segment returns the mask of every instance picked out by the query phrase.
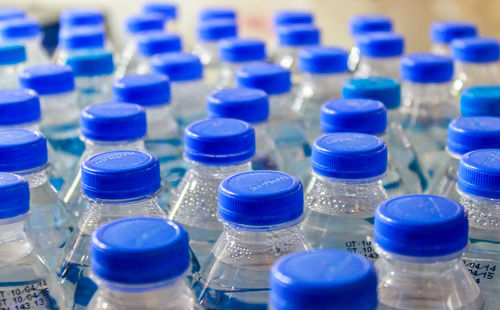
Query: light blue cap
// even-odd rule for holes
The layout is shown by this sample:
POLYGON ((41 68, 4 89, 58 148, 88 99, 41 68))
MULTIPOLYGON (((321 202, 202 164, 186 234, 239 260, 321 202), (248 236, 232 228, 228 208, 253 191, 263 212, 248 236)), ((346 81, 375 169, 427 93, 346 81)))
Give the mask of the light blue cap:
POLYGON ((42 134, 23 129, 5 129, 0 131, 0 171, 5 172, 20 172, 41 167, 47 164, 48 160, 47 149, 47 140, 42 134))
POLYGON ((25 11, 21 9, 14 7, 4 7, 0 9, 0 20, 1 22, 12 19, 17 19, 25 17, 26 15, 25 11))
POLYGON ((26 51, 24 46, 22 45, 0 45, 0 66, 13 65, 14 65, 25 62, 26 60, 26 51))
MULTIPOLYGON (((495 149, 485 149, 473 151, 466 154, 460 159, 458 174, 458 187, 463 192, 474 196, 483 197, 490 199, 500 199, 500 148, 495 149)), ((491 212, 496 212, 492 209, 497 207, 492 206, 491 212)))
POLYGON ((460 99, 460 104, 461 112, 463 116, 500 116, 500 86, 476 86, 469 88, 465 89, 461 94, 460 99))
POLYGON ((0 172, 0 220, 11 218, 25 214, 29 211, 30 203, 30 196, 29 185, 26 179, 20 176, 10 173, 4 172, 0 172))
POLYGON ((70 66, 76 78, 77 77, 86 77, 107 75, 111 75, 113 72, 115 67, 114 66, 113 57, 111 53, 104 51, 98 51, 90 53, 85 53, 77 55, 70 56, 66 62, 67 65, 70 66))
POLYGON ((358 78, 350 79, 344 82, 342 90, 342 96, 347 99, 366 99, 381 101, 387 109, 395 109, 400 106, 401 100, 401 88, 399 83, 392 79, 384 77, 370 77, 366 78, 358 78))

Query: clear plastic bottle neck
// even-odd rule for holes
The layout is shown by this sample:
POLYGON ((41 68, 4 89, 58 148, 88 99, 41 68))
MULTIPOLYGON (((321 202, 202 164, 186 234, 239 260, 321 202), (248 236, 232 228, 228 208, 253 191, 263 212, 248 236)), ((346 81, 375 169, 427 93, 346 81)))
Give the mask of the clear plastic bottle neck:
POLYGON ((49 167, 49 163, 46 164, 46 165, 32 169, 28 170, 14 172, 17 174, 21 175, 26 178, 29 184, 30 189, 31 188, 35 188, 40 186, 48 182, 48 173, 47 168, 49 167))
POLYGON ((269 119, 270 121, 283 120, 289 120, 293 119, 297 117, 296 113, 292 109, 293 104, 293 100, 290 91, 285 93, 279 94, 269 95, 270 112, 269 119))
POLYGON ((496 232, 496 240, 500 243, 500 199, 496 199, 492 198, 475 196, 464 192, 457 186, 456 190, 460 196, 460 202, 468 212, 469 223, 470 227, 483 231, 496 232))
POLYGON ((17 216, 13 218, 9 218, 0 220, 0 266, 3 266, 12 262, 14 262, 26 256, 32 252, 33 247, 24 230, 25 226, 25 220, 28 214, 22 214, 24 215, 17 216))
POLYGON ((198 177, 216 179, 221 181, 227 177, 239 173, 245 172, 251 170, 251 163, 249 160, 242 162, 233 163, 228 165, 209 165, 199 162, 191 160, 186 158, 189 163, 189 168, 190 172, 196 174, 198 177))

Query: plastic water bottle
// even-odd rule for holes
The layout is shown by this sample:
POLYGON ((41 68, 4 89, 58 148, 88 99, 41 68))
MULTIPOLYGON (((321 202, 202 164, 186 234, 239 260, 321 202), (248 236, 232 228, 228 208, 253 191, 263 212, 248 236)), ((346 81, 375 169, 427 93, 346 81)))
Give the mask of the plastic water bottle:
POLYGON ((95 52, 100 52, 105 50, 106 38, 105 30, 101 24, 97 26, 84 26, 68 28, 63 28, 59 31, 58 50, 56 61, 57 64, 62 65, 66 64, 68 58, 74 55, 87 54, 95 52))
POLYGON ((353 76, 363 78, 375 76, 381 76, 399 80, 400 60, 404 52, 404 39, 402 35, 392 32, 375 32, 362 35, 356 37, 357 45, 359 50, 360 58, 353 76))
POLYGON ((25 11, 19 8, 13 7, 2 7, 0 10, 0 22, 2 22, 13 19, 24 18, 26 15, 25 11))
POLYGON ((91 310, 118 309, 155 309, 184 310, 200 309, 194 294, 186 281, 186 276, 190 262, 190 256, 187 233, 181 226, 174 222, 159 218, 138 217, 114 221, 103 226, 93 233, 90 243, 92 277, 99 287, 87 308, 91 310))
POLYGON ((255 132, 249 124, 239 120, 218 118, 196 122, 187 127, 185 131, 185 157, 189 164, 189 168, 177 189, 173 192, 170 210, 169 218, 178 222, 186 229, 190 236, 190 243, 198 260, 202 265, 209 254, 214 244, 222 231, 222 226, 217 217, 217 189, 222 180, 234 174, 252 170, 250 160, 255 152, 255 132))
POLYGON ((42 258, 38 255, 25 231, 26 219, 30 217, 29 210, 30 193, 28 182, 22 177, 13 174, 1 172, 0 177, 0 277, 0 293, 2 297, 0 305, 3 309, 19 309, 23 308, 34 309, 67 309, 66 300, 54 274, 48 268, 42 258))
POLYGON ((174 52, 180 52, 182 49, 182 43, 181 39, 177 34, 164 32, 165 31, 150 31, 138 36, 137 40, 137 57, 131 61, 127 70, 127 74, 145 74, 151 71, 150 61, 155 55, 174 52))
POLYGON ((318 138, 313 144, 312 163, 313 172, 305 191, 306 218, 302 225, 303 232, 314 248, 329 248, 340 249, 359 254, 373 260, 379 258, 372 243, 373 229, 373 218, 376 207, 388 197, 382 183, 387 166, 387 148, 383 140, 371 135, 359 133, 331 133, 318 138))
POLYGON ((257 39, 250 39, 235 38, 223 40, 219 43, 218 50, 219 57, 221 62, 220 69, 214 88, 215 90, 219 90, 227 88, 231 88, 236 86, 236 80, 235 75, 237 70, 238 70, 243 66, 253 62, 265 61, 267 58, 265 42, 257 39))
POLYGON ((495 148, 500 148, 500 117, 463 117, 453 120, 450 124, 448 130, 448 140, 446 152, 443 152, 439 158, 436 158, 435 162, 440 164, 436 167, 425 167, 434 172, 432 182, 429 189, 430 194, 446 197, 459 202, 460 197, 456 190, 457 182, 457 175, 460 158, 465 154, 471 151, 482 149, 495 148))
POLYGON ((161 187, 160 173, 158 160, 150 154, 138 151, 114 151, 99 154, 87 159, 82 166, 81 188, 86 204, 86 208, 65 247, 59 263, 58 275, 68 298, 73 302, 73 309, 82 309, 86 307, 97 289, 96 284, 89 278, 90 252, 89 242, 92 233, 101 226, 116 219, 141 216, 167 217, 158 204, 158 197, 161 187))
POLYGON ((320 44, 320 31, 314 24, 291 24, 293 25, 280 26, 276 30, 278 45, 273 56, 273 62, 295 73, 298 73, 298 54, 299 50, 306 47, 315 46, 320 44))
POLYGON ((6 129, 0 131, 0 172, 10 172, 22 175, 26 178, 30 186, 31 213, 27 221, 26 229, 35 247, 52 268, 73 228, 70 217, 63 203, 59 198, 57 192, 49 183, 47 144, 45 137, 39 133, 23 129, 6 129))
POLYGON ((297 94, 293 104, 293 108, 303 120, 306 127, 308 138, 311 144, 320 134, 319 121, 321 105, 327 101, 332 99, 341 97, 342 88, 342 84, 349 76, 347 65, 348 52, 343 49, 336 47, 321 47, 309 47, 301 50, 298 55, 299 64, 299 68, 302 78, 297 90, 297 94))
POLYGON ((24 46, 20 45, 0 45, 0 90, 7 89, 11 89, 18 88, 17 76, 26 60, 26 52, 24 46))
POLYGON ((467 214, 461 205, 446 198, 428 195, 409 195, 391 199, 385 202, 378 207, 375 214, 374 231, 374 239, 379 248, 380 259, 376 263, 379 284, 378 289, 379 309, 471 309, 489 309, 484 300, 477 285, 462 263, 462 256, 466 250, 468 239, 468 231, 467 214))
POLYGON ((158 14, 162 16, 165 21, 165 27, 170 31, 176 32, 179 29, 177 29, 176 21, 178 17, 178 12, 177 5, 173 3, 169 2, 160 2, 155 0, 143 3, 142 8, 142 12, 149 14, 158 14))
POLYGON ((267 131, 267 123, 269 115, 269 102, 266 93, 258 89, 242 88, 227 88, 211 94, 207 100, 207 118, 229 118, 238 119, 250 123, 255 130, 256 144, 255 156, 252 159, 252 168, 255 170, 279 170, 283 165, 283 161, 279 153, 273 140, 269 135, 267 131))
POLYGON ((172 114, 181 129, 183 129, 191 123, 205 118, 205 102, 207 94, 207 89, 203 79, 203 67, 198 57, 191 53, 178 53, 170 53, 154 57, 151 62, 153 72, 160 74, 166 75, 169 79, 171 91, 171 106, 172 114))
POLYGON ((498 67, 500 59, 500 44, 498 40, 494 38, 476 37, 471 38, 457 39, 451 45, 453 57, 456 63, 455 78, 453 86, 453 90, 457 95, 464 88, 482 85, 496 85, 500 84, 500 70, 498 67))
POLYGON ((8 44, 19 44, 25 47, 27 56, 26 65, 37 65, 49 63, 49 59, 41 43, 42 38, 41 29, 39 22, 29 17, 25 17, 23 18, 10 19, 0 24, 0 40, 5 42, 8 44))
POLYGON ((271 138, 273 139, 283 161, 282 171, 292 174, 300 178, 305 177, 310 167, 310 156, 311 150, 307 138, 305 127, 298 117, 297 113, 292 109, 291 78, 290 71, 278 65, 267 63, 256 63, 245 66, 237 72, 237 82, 239 87, 253 88, 263 90, 268 94, 270 109, 270 114, 268 124, 268 132, 271 138))
POLYGON ((314 24, 314 17, 312 13, 308 11, 302 10, 290 10, 280 10, 275 13, 273 17, 273 23, 275 29, 281 26, 284 26, 296 24, 314 24))
POLYGON ((460 99, 460 108, 462 116, 500 116, 500 86, 476 86, 465 89, 461 94, 460 99))
POLYGON ((272 268, 270 278, 270 294, 269 309, 274 310, 305 309, 313 310, 340 309, 375 310, 377 306, 377 277, 373 265, 366 259, 360 256, 343 251, 333 250, 316 250, 296 253, 288 255, 276 262, 272 268))
POLYGON ((269 286, 269 272, 274 262, 282 256, 294 252, 306 250, 310 248, 301 231, 299 225, 303 218, 303 192, 301 182, 296 178, 281 172, 271 171, 253 171, 234 175, 224 180, 220 185, 218 197, 219 202, 218 213, 224 225, 224 230, 211 252, 211 256, 200 271, 200 279, 194 286, 197 290, 198 300, 204 308, 229 309, 267 309, 269 286))
POLYGON ((499 218, 498 209, 500 205, 500 189, 498 185, 500 180, 500 149, 476 150, 466 154, 461 158, 458 174, 458 191, 460 195, 460 202, 469 214, 469 232, 470 244, 464 259, 464 264, 480 287, 482 292, 489 301, 493 309, 497 309, 500 305, 500 283, 498 275, 498 268, 500 264, 500 257, 499 218))
POLYGON ((450 47, 452 41, 456 39, 460 39, 470 37, 475 37, 477 34, 477 29, 475 25, 471 23, 461 21, 457 22, 445 21, 438 21, 431 24, 430 34, 432 43, 431 52, 440 55, 451 56, 450 47))
MULTIPOLYGON (((82 113, 80 119, 81 137, 85 144, 85 151, 82 155, 78 166, 80 167, 85 160, 97 154, 106 152, 124 150, 132 150, 145 151, 144 138, 147 130, 146 113, 140 106, 134 104, 124 103, 103 103, 87 107, 82 113)), ((81 169, 77 168, 73 173, 68 186, 64 192, 64 200, 73 217, 78 220, 85 209, 85 200, 81 195, 81 169)))

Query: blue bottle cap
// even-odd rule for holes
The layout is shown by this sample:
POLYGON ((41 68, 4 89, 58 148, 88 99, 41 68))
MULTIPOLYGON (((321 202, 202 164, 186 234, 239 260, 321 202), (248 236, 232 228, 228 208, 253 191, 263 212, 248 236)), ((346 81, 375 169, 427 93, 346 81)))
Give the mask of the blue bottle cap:
POLYGON ((227 7, 212 7, 208 8, 205 8, 200 11, 198 17, 198 21, 201 22, 212 20, 221 19, 229 19, 236 20, 237 16, 236 12, 234 9, 227 7))
POLYGON ((372 32, 387 32, 392 31, 392 22, 391 18, 385 15, 380 15, 374 14, 372 15, 358 15, 351 18, 349 22, 349 26, 351 35, 354 36, 361 35, 372 32))
POLYGON ((314 17, 311 12, 300 10, 279 10, 274 16, 274 26, 277 27, 290 25, 295 24, 314 24, 314 17))
POLYGON ((67 28, 85 26, 94 26, 103 25, 105 21, 103 13, 100 10, 91 8, 77 8, 73 9, 68 9, 63 11, 60 16, 60 22, 61 28, 67 28))
POLYGON ((3 130, 0 130, 0 171, 7 172, 20 172, 44 166, 48 162, 47 147, 47 142, 45 137, 40 133, 22 129, 7 129, 3 130))
POLYGON ((366 78, 358 78, 350 79, 344 82, 342 90, 342 96, 347 99, 366 99, 381 101, 387 109, 395 109, 400 106, 401 100, 401 88, 399 83, 392 79, 384 77, 370 77, 366 78))
POLYGON ((472 37, 470 38, 458 39, 453 41, 451 45, 452 53, 454 59, 459 61, 471 63, 482 63, 495 62, 500 59, 500 44, 498 40, 494 38, 478 37, 472 37))
POLYGON ((460 160, 458 174, 458 187, 462 192, 476 196, 489 198, 490 199, 500 199, 500 149, 483 149, 470 152, 464 155, 460 160))
POLYGON ((139 105, 126 103, 103 103, 89 106, 83 110, 80 119, 80 129, 83 136, 88 139, 102 141, 130 141, 142 138, 146 135, 147 129, 146 113, 139 105))
POLYGON ((41 117, 41 111, 39 98, 34 91, 26 89, 10 89, 8 90, 0 90, 0 126, 10 126, 30 123, 39 121, 41 117))
POLYGON ((149 13, 147 14, 143 13, 141 14, 137 14, 130 16, 126 19, 126 27, 128 32, 132 34, 137 34, 145 31, 160 30, 164 30, 165 20, 160 14, 153 14, 149 13))
POLYGON ((468 88, 463 91, 460 97, 460 102, 461 112, 463 116, 500 116, 500 86, 476 86, 474 87, 468 88))
POLYGON ((156 193, 161 187, 160 171, 158 161, 153 155, 143 152, 126 150, 128 151, 115 151, 98 154, 88 159, 82 164, 81 171, 81 187, 82 193, 91 198, 102 199, 110 199, 114 200, 138 198, 156 193))
POLYGON ((452 81, 454 70, 453 61, 450 57, 428 53, 416 53, 405 56, 401 59, 401 63, 400 74, 402 79, 417 83, 440 83, 452 81))
POLYGON ((237 25, 234 20, 230 19, 214 19, 200 22, 197 26, 197 33, 199 41, 216 41, 227 38, 232 38, 237 36, 237 25))
POLYGON ((462 117, 454 120, 449 124, 448 129, 447 147, 450 151, 461 155, 474 150, 490 148, 500 148, 500 117, 462 117))
POLYGON ((1 45, 0 48, 0 66, 10 65, 14 65, 25 62, 26 60, 26 53, 25 49, 23 45, 1 45))
POLYGON ((203 66, 198 56, 190 53, 177 52, 175 53, 170 53, 156 56, 152 58, 151 62, 152 71, 161 74, 166 75, 171 82, 199 80, 203 77, 203 66))
POLYGON ((183 275, 189 267, 190 260, 188 235, 182 226, 172 221, 160 218, 144 217, 136 217, 113 221, 97 229, 92 235, 90 243, 91 268, 94 274, 103 280, 122 284, 147 284, 167 281, 183 275))
POLYGON ((71 67, 73 72, 76 77, 84 77, 106 75, 111 75, 114 70, 114 66, 113 57, 111 53, 104 51, 98 51, 100 52, 88 53, 72 56, 67 60, 66 64, 71 67))
POLYGON ((149 31, 142 34, 137 38, 137 46, 138 52, 144 56, 149 57, 157 54, 173 52, 180 52, 182 49, 182 44, 181 39, 177 34, 161 31, 149 31))
POLYGON ((236 72, 237 83, 239 87, 243 87, 259 89, 264 91, 269 95, 283 94, 289 92, 291 88, 291 76, 290 71, 278 65, 264 62, 252 63, 244 66, 236 72))
POLYGON ((385 142, 376 136, 360 133, 342 132, 340 133, 333 133, 324 135, 316 139, 312 148, 312 169, 317 173, 324 176, 339 179, 365 179, 380 176, 384 174, 387 168, 387 148, 385 142))
POLYGON ((348 72, 347 63, 348 53, 345 49, 337 47, 316 46, 314 47, 308 47, 300 50, 298 55, 299 61, 299 69, 303 72, 315 74, 326 74, 348 72))
POLYGON ((151 1, 144 3, 142 7, 142 11, 145 13, 149 13, 158 14, 162 15, 167 21, 169 20, 173 20, 177 19, 177 5, 173 3, 169 2, 164 2, 151 1))
POLYGON ((320 115, 320 124, 321 128, 324 133, 344 132, 350 132, 363 133, 377 135, 384 133, 387 126, 387 112, 384 106, 380 101, 365 99, 334 99, 322 105, 320 115))
POLYGON ((30 198, 29 185, 25 178, 11 173, 0 172, 0 220, 3 219, 12 218, 20 215, 25 214, 29 211, 29 202, 30 198))
POLYGON ((0 9, 0 21, 2 22, 8 20, 15 19, 24 18, 26 15, 25 11, 15 7, 4 7, 0 9))
POLYGON ((221 218, 225 221, 233 224, 253 226, 266 226, 275 225, 295 220, 302 216, 303 212, 303 188, 301 182, 295 177, 282 172, 261 170, 241 173, 228 177, 219 185, 218 196, 218 212, 221 218))
POLYGON ((19 83, 22 88, 32 89, 40 95, 47 95, 58 94, 73 91, 75 87, 73 72, 69 66, 61 66, 53 64, 46 65, 40 65, 28 67, 19 73, 19 83))
POLYGON ((293 25, 282 26, 277 29, 278 37, 278 41, 279 45, 284 46, 289 46, 296 47, 301 46, 316 45, 320 44, 320 31, 317 27, 312 24, 291 24, 293 25))
POLYGON ((270 303, 274 310, 298 310, 307 309, 311 310, 338 309, 372 310, 377 308, 377 277, 373 264, 364 257, 346 251, 334 250, 315 250, 295 253, 287 255, 276 262, 271 269, 270 278, 270 303))
POLYGON ((381 58, 401 56, 404 51, 404 38, 400 34, 392 32, 375 32, 362 35, 356 37, 358 47, 361 55, 366 57, 381 58))
POLYGON ((207 114, 208 118, 229 118, 238 119, 250 123, 257 123, 266 121, 269 116, 269 101, 265 92, 257 89, 243 88, 228 88, 212 93, 207 100, 207 114))
POLYGON ((470 23, 464 22, 442 21, 438 21, 431 24, 431 40, 435 43, 450 44, 453 40, 458 39, 469 37, 475 37, 477 34, 477 29, 475 25, 470 23))
POLYGON ((209 165, 233 165, 237 163, 247 161, 251 159, 255 152, 255 132, 251 125, 240 120, 223 118, 215 118, 196 122, 189 125, 184 132, 184 149, 186 157, 194 161, 209 165))
POLYGON ((380 205, 375 212, 374 233, 374 241, 385 251, 405 256, 420 257, 432 257, 449 255, 461 251, 468 245, 468 223, 467 214, 459 203, 443 197, 428 195, 406 195, 387 200, 380 205))
POLYGON ((0 26, 0 36, 5 40, 16 40, 35 37, 39 35, 41 31, 40 25, 37 21, 33 19, 28 17, 13 19, 3 22, 0 26))
POLYGON ((146 74, 142 75, 136 74, 131 74, 113 82, 113 100, 117 102, 126 102, 138 104, 142 106, 151 106, 169 104, 170 100, 170 87, 169 80, 164 76, 157 74, 146 74))
POLYGON ((101 26, 83 26, 79 27, 67 28, 62 29, 59 33, 59 46, 63 49, 69 50, 92 49, 103 49, 105 45, 106 41, 106 36, 104 28, 101 26))
POLYGON ((267 56, 266 55, 265 42, 257 39, 251 39, 234 38, 230 39, 222 40, 219 44, 218 51, 219 49, 219 56, 222 61, 231 62, 236 62, 261 61, 265 60, 267 56))

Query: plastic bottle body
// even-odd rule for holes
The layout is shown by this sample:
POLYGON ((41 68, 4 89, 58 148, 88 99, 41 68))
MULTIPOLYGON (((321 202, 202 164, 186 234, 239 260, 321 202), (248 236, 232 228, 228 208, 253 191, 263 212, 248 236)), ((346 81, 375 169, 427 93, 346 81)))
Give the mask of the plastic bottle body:
POLYGON ((298 54, 301 49, 307 47, 311 45, 293 46, 284 46, 278 45, 276 48, 272 58, 273 62, 295 73, 298 71, 298 54))
POLYGON ((237 86, 235 75, 238 70, 244 66, 254 63, 251 60, 246 62, 236 62, 232 63, 228 62, 221 62, 220 69, 218 73, 217 79, 214 85, 214 91, 221 90, 227 88, 233 88, 237 86))
POLYGON ((500 84, 500 71, 498 67, 498 62, 488 63, 469 63, 457 61, 455 62, 456 70, 456 74, 455 79, 453 83, 452 90, 453 94, 458 95, 463 89, 475 86, 492 85, 496 85, 500 84))
POLYGON ((450 48, 449 44, 441 43, 434 42, 431 46, 431 53, 445 56, 449 56, 450 54, 450 48))
POLYGON ((397 80, 401 79, 399 78, 400 63, 400 57, 375 58, 371 57, 361 56, 357 65, 356 70, 354 73, 354 77, 359 78, 364 78, 376 76, 387 77, 397 80))
POLYGON ((170 104, 173 116, 180 128, 183 129, 194 122, 205 118, 206 113, 205 109, 206 107, 205 103, 208 92, 207 88, 202 79, 197 80, 185 81, 171 81, 171 102, 170 104))
POLYGON ((218 48, 217 41, 198 41, 193 48, 192 53, 200 58, 201 63, 203 64, 204 70, 204 77, 205 83, 210 87, 214 87, 220 68, 220 62, 218 58, 218 48))
POLYGON ((41 65, 50 63, 50 60, 42 45, 42 36, 38 34, 38 36, 22 39, 11 42, 12 43, 18 43, 24 45, 26 50, 26 66, 41 65))
POLYGON ((19 87, 18 83, 17 76, 23 66, 19 64, 15 65, 6 65, 0 66, 0 75, 1 79, 0 84, 0 89, 14 89, 19 87))
POLYGON ((80 111, 86 107, 95 104, 107 102, 110 102, 112 98, 111 93, 112 86, 112 81, 113 77, 110 75, 97 75, 95 76, 77 76, 75 79, 75 86, 77 94, 77 101, 80 111))
POLYGON ((460 156, 461 155, 450 152, 448 149, 446 152, 442 152, 435 162, 436 166, 432 167, 427 167, 428 170, 434 172, 433 175, 432 182, 429 187, 429 194, 441 196, 446 197, 458 202, 461 199, 456 189, 457 183, 458 168, 459 164, 460 156))
POLYGON ((269 135, 267 129, 267 123, 259 123, 255 124, 252 124, 255 130, 256 142, 256 151, 254 156, 252 159, 252 170, 279 170, 279 167, 283 167, 283 160, 278 149, 277 149, 276 145, 272 139, 269 135))

